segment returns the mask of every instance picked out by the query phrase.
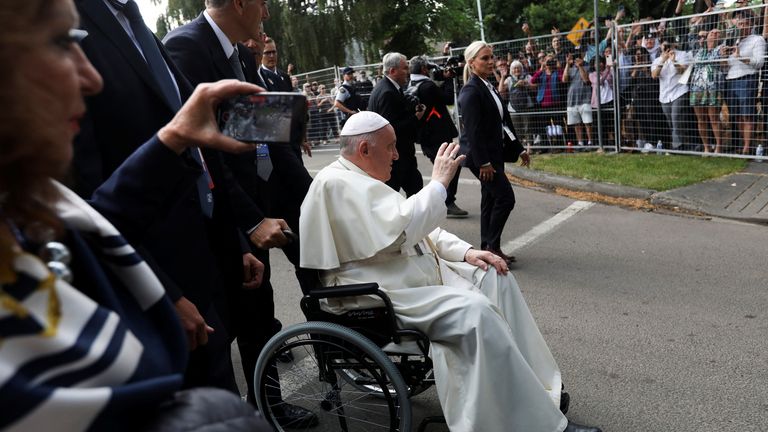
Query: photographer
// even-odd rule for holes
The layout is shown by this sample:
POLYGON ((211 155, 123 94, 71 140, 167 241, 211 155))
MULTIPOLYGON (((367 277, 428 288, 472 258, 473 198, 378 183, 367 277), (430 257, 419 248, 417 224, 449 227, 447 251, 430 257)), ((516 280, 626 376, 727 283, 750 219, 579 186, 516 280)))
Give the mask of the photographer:
MULTIPOLYGON (((450 68, 441 70, 437 65, 430 63, 424 56, 417 56, 410 59, 410 83, 409 88, 416 88, 415 93, 425 108, 417 138, 425 155, 434 163, 437 151, 442 143, 451 141, 459 135, 448 111, 446 106, 453 103, 453 86, 448 86, 444 84, 453 81, 453 72, 450 68), (437 76, 445 79, 443 86, 439 86, 428 77, 430 69, 434 70, 437 76)), ((448 217, 457 218, 467 217, 468 212, 458 207, 455 202, 458 183, 461 167, 459 166, 447 189, 446 207, 448 217)))
POLYGON ((672 149, 679 149, 684 143, 684 122, 689 98, 684 97, 689 91, 688 84, 680 84, 680 78, 691 61, 690 55, 684 51, 676 50, 674 42, 663 42, 661 49, 661 55, 653 62, 651 70, 652 78, 659 80, 659 101, 662 105, 662 109, 672 132, 672 149))
POLYGON ((591 84, 589 74, 589 66, 585 64, 580 52, 573 54, 568 54, 564 71, 562 77, 562 82, 568 84, 567 99, 567 122, 568 126, 574 126, 578 146, 584 146, 584 130, 588 139, 587 145, 592 145, 592 111, 590 103, 591 92, 590 89, 591 84))

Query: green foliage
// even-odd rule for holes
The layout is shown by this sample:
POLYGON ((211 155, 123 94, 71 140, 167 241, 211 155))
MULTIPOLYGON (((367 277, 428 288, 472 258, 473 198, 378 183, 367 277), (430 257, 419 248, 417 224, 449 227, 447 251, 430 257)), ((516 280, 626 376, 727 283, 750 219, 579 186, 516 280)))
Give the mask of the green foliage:
POLYGON ((718 157, 666 156, 654 154, 605 154, 586 153, 582 154, 536 156, 532 162, 532 168, 561 175, 597 181, 638 187, 661 191, 685 186, 743 170, 746 165, 745 160, 718 157))
MULTIPOLYGON (((353 53, 362 54, 363 63, 378 63, 385 52, 397 51, 409 56, 421 54, 440 54, 434 49, 450 39, 462 47, 480 36, 475 0, 269 0, 271 18, 265 22, 265 32, 277 41, 283 68, 289 62, 294 63, 298 71, 309 71, 348 63, 353 53)), ((555 27, 564 32, 570 30, 580 16, 592 21, 593 0, 548 0, 542 4, 524 0, 481 0, 486 41, 495 41, 522 38, 521 24, 528 21, 535 35, 548 34, 551 28, 555 27)), ((613 16, 619 4, 624 4, 631 17, 651 15, 658 17, 677 4, 677 0, 642 0, 634 2, 626 0, 599 0, 599 16, 613 16)), ((194 18, 204 9, 204 0, 168 0, 167 12, 157 19, 158 36, 162 38, 169 30, 194 18)), ((161 0, 150 0, 157 3, 161 0)))
MULTIPOLYGON (((168 5, 165 14, 160 15, 157 20, 157 36, 161 39, 172 29, 191 20, 200 14, 205 9, 204 0, 168 0, 168 5)), ((159 4, 161 0, 152 0, 152 3, 159 4)))

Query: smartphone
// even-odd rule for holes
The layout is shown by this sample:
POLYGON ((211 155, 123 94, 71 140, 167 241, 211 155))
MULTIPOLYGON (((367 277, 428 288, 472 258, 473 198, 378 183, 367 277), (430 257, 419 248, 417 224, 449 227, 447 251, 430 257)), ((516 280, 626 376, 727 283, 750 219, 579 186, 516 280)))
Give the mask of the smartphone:
POLYGON ((306 96, 297 93, 285 92, 264 92, 234 97, 224 102, 219 108, 219 125, 223 134, 244 142, 286 144, 299 139, 304 130, 307 118, 307 101, 306 96))

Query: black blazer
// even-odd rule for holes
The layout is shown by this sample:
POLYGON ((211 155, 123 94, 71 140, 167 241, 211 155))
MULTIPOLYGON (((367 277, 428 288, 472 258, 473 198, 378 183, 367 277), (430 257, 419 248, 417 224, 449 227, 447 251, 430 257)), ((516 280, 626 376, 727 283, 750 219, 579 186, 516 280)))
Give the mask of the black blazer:
MULTIPOLYGON (((285 218, 291 228, 298 233, 298 210, 312 180, 302 163, 290 146, 284 145, 269 145, 270 153, 273 165, 273 172, 267 185, 257 176, 255 151, 244 155, 223 155, 224 162, 219 168, 224 176, 233 180, 228 192, 236 213, 261 211, 262 217, 269 216, 285 218), (287 208, 296 210, 289 214, 287 208), (271 195, 270 191, 280 191, 271 195), (289 204, 283 203, 287 199, 289 204)), ((164 38, 164 43, 171 57, 193 85, 236 77, 213 29, 201 13, 196 19, 185 25, 175 29, 164 38)), ((258 68, 253 57, 247 47, 238 43, 238 51, 246 80, 250 82, 258 82, 258 68)), ((254 224, 241 226, 245 230, 252 228, 254 224)), ((248 220, 247 213, 245 218, 238 215, 238 220, 248 220)))
POLYGON ((267 90, 270 91, 291 92, 293 89, 290 76, 277 68, 277 72, 273 72, 265 67, 261 66, 259 72, 267 90))
POLYGON ((418 133, 418 141, 424 148, 425 146, 436 150, 444 142, 451 142, 452 139, 458 136, 458 132, 451 118, 447 105, 453 103, 453 93, 449 94, 445 92, 429 79, 411 82, 411 85, 418 85, 418 90, 417 94, 421 103, 426 106, 425 113, 421 120, 421 126, 418 133))
MULTIPOLYGON (((193 85, 218 81, 222 79, 237 79, 213 29, 201 13, 197 18, 185 25, 176 28, 163 39, 166 48, 176 64, 193 85)), ((266 194, 263 183, 256 174, 256 151, 243 155, 234 156, 215 152, 206 152, 206 156, 217 160, 217 164, 211 168, 211 172, 226 180, 226 184, 221 186, 214 196, 217 200, 222 193, 228 195, 222 198, 231 202, 235 209, 241 230, 247 231, 263 219, 268 213, 266 194), (244 210, 246 215, 240 215, 244 210), (238 162, 230 164, 233 160, 238 162)), ((241 44, 237 44, 240 61, 247 81, 255 82, 257 67, 249 49, 241 44)))
POLYGON ((414 111, 410 110, 403 94, 388 78, 384 77, 378 82, 374 88, 368 103, 368 111, 376 112, 388 120, 393 127, 397 138, 397 151, 407 156, 415 154, 414 145, 419 124, 419 120, 415 115, 414 111))
MULTIPOLYGON (((230 246, 228 253, 214 252, 211 240, 224 241, 213 234, 211 222, 201 212, 195 180, 201 173, 195 162, 177 155, 164 147, 153 146, 136 155, 137 149, 173 117, 174 111, 166 102, 145 61, 122 27, 102 0, 78 0, 76 4, 81 18, 81 26, 90 33, 81 46, 104 80, 104 89, 100 94, 86 98, 87 114, 83 120, 81 132, 75 140, 74 174, 76 192, 87 198, 97 188, 104 183, 122 186, 116 200, 95 196, 92 205, 102 212, 145 257, 160 277, 171 299, 175 301, 183 294, 202 311, 219 295, 223 274, 242 277, 241 250, 236 230, 232 228, 226 237, 230 246), (157 165, 160 161, 182 165, 187 173, 183 178, 164 165, 157 165), (141 159, 129 168, 113 174, 124 161, 133 157, 141 159)), ((156 41, 176 80, 183 101, 191 94, 192 88, 165 52, 161 43, 156 41)))
MULTIPOLYGON (((100 94, 86 98, 88 110, 81 124, 81 131, 74 143, 73 180, 72 188, 81 195, 87 197, 137 148, 151 137, 172 118, 175 112, 163 96, 144 59, 124 30, 102 0, 78 0, 77 5, 81 18, 81 27, 89 32, 89 36, 82 41, 82 47, 89 59, 104 79, 104 88, 100 94)), ((157 42, 177 82, 182 102, 191 94, 192 88, 164 51, 161 42, 157 42)))
MULTIPOLYGON (((462 149, 467 152, 466 166, 471 169, 478 169, 489 161, 495 169, 503 169, 504 165, 503 149, 502 124, 506 125, 517 136, 508 112, 502 103, 503 116, 499 115, 498 107, 486 85, 476 75, 472 76, 460 91, 458 102, 462 125, 461 141, 462 149)), ((514 149, 519 155, 523 150, 522 144, 516 139, 511 143, 514 149)))

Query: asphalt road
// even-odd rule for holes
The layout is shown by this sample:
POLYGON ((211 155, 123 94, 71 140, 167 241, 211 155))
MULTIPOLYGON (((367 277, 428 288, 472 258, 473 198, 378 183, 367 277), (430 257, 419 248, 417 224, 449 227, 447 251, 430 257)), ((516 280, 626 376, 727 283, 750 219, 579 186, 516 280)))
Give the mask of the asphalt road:
MULTIPOLYGON (((599 425, 605 431, 767 431, 768 427, 768 290, 766 266, 768 259, 768 231, 764 227, 717 219, 701 219, 582 203, 546 192, 515 186, 518 204, 509 220, 502 240, 508 247, 517 246, 518 263, 512 268, 541 330, 561 368, 572 401, 569 418, 577 422, 599 425)), ((289 264, 280 252, 272 253, 277 316, 286 325, 304 321, 298 306, 300 292, 289 264)), ((447 219, 442 227, 475 244, 479 243, 479 185, 466 169, 459 187, 458 205, 470 212, 468 219, 447 219)), ((415 425, 425 416, 441 414, 434 390, 414 398, 415 425)), ((304 160, 312 174, 333 160, 338 152, 328 149, 304 160)), ((431 173, 431 163, 424 157, 418 162, 423 175, 431 173)), ((448 431, 442 426, 430 426, 429 431, 448 431)))

